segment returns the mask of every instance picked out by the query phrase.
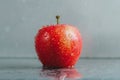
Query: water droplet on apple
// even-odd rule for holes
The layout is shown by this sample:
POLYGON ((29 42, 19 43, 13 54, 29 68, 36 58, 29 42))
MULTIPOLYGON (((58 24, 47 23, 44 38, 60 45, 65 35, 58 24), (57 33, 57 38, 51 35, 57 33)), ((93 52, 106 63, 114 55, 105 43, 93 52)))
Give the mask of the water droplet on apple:
POLYGON ((67 31, 66 34, 69 39, 77 39, 76 35, 70 31, 67 31))
POLYGON ((44 35, 44 39, 46 40, 50 39, 48 38, 50 37, 48 32, 45 32, 44 35))
POLYGON ((74 56, 74 53, 69 54, 72 56, 74 56))
POLYGON ((61 42, 56 43, 59 45, 60 43, 61 42))
POLYGON ((72 38, 72 35, 70 34, 67 35, 69 36, 67 37, 72 38))
POLYGON ((54 38, 50 39, 53 41, 56 39, 54 38))

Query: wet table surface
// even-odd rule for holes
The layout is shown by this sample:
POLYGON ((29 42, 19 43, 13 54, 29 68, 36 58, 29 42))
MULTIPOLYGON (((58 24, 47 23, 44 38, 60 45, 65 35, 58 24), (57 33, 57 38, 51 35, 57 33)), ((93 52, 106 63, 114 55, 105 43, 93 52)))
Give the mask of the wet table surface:
POLYGON ((52 70, 42 69, 42 66, 36 58, 0 58, 0 80, 120 80, 120 59, 80 59, 77 63, 75 67, 76 68, 70 69, 56 69, 52 70))

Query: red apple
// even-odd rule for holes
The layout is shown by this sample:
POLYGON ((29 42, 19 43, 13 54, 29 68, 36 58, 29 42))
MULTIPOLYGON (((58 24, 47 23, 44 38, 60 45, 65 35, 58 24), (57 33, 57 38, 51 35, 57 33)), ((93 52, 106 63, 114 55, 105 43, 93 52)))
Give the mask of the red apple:
MULTIPOLYGON (((80 56, 80 54, 82 46, 82 39, 80 33, 76 27, 66 24, 55 24, 56 25, 50 25, 44 26, 40 29, 39 30, 35 38, 35 46, 36 52, 40 61, 42 62, 43 66, 43 67, 50 68, 66 68, 70 67, 69 68, 73 67, 76 63, 80 56)), ((58 23, 58 20, 59 16, 55 17, 57 18, 57 23, 58 23)))

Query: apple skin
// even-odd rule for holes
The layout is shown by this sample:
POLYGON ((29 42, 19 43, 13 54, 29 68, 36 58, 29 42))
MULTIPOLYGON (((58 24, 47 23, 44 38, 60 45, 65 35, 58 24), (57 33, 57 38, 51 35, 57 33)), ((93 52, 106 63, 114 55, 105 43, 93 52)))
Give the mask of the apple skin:
POLYGON ((35 48, 37 55, 39 59, 42 63, 44 68, 70 68, 74 67, 74 66, 78 60, 79 59, 82 47, 82 39, 80 33, 76 27, 70 25, 64 24, 57 24, 53 25, 43 26, 43 28, 39 29, 39 30, 35 37, 35 48))

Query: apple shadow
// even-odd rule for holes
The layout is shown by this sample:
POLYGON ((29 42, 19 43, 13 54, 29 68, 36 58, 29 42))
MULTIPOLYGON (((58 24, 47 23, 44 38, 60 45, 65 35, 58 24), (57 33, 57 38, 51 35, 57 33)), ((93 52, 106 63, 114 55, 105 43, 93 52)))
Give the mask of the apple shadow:
POLYGON ((54 80, 66 80, 64 79, 71 80, 75 80, 81 78, 82 78, 82 76, 78 71, 77 69, 73 68, 67 68, 65 69, 41 69, 40 72, 40 76, 46 78, 52 78, 54 80))

